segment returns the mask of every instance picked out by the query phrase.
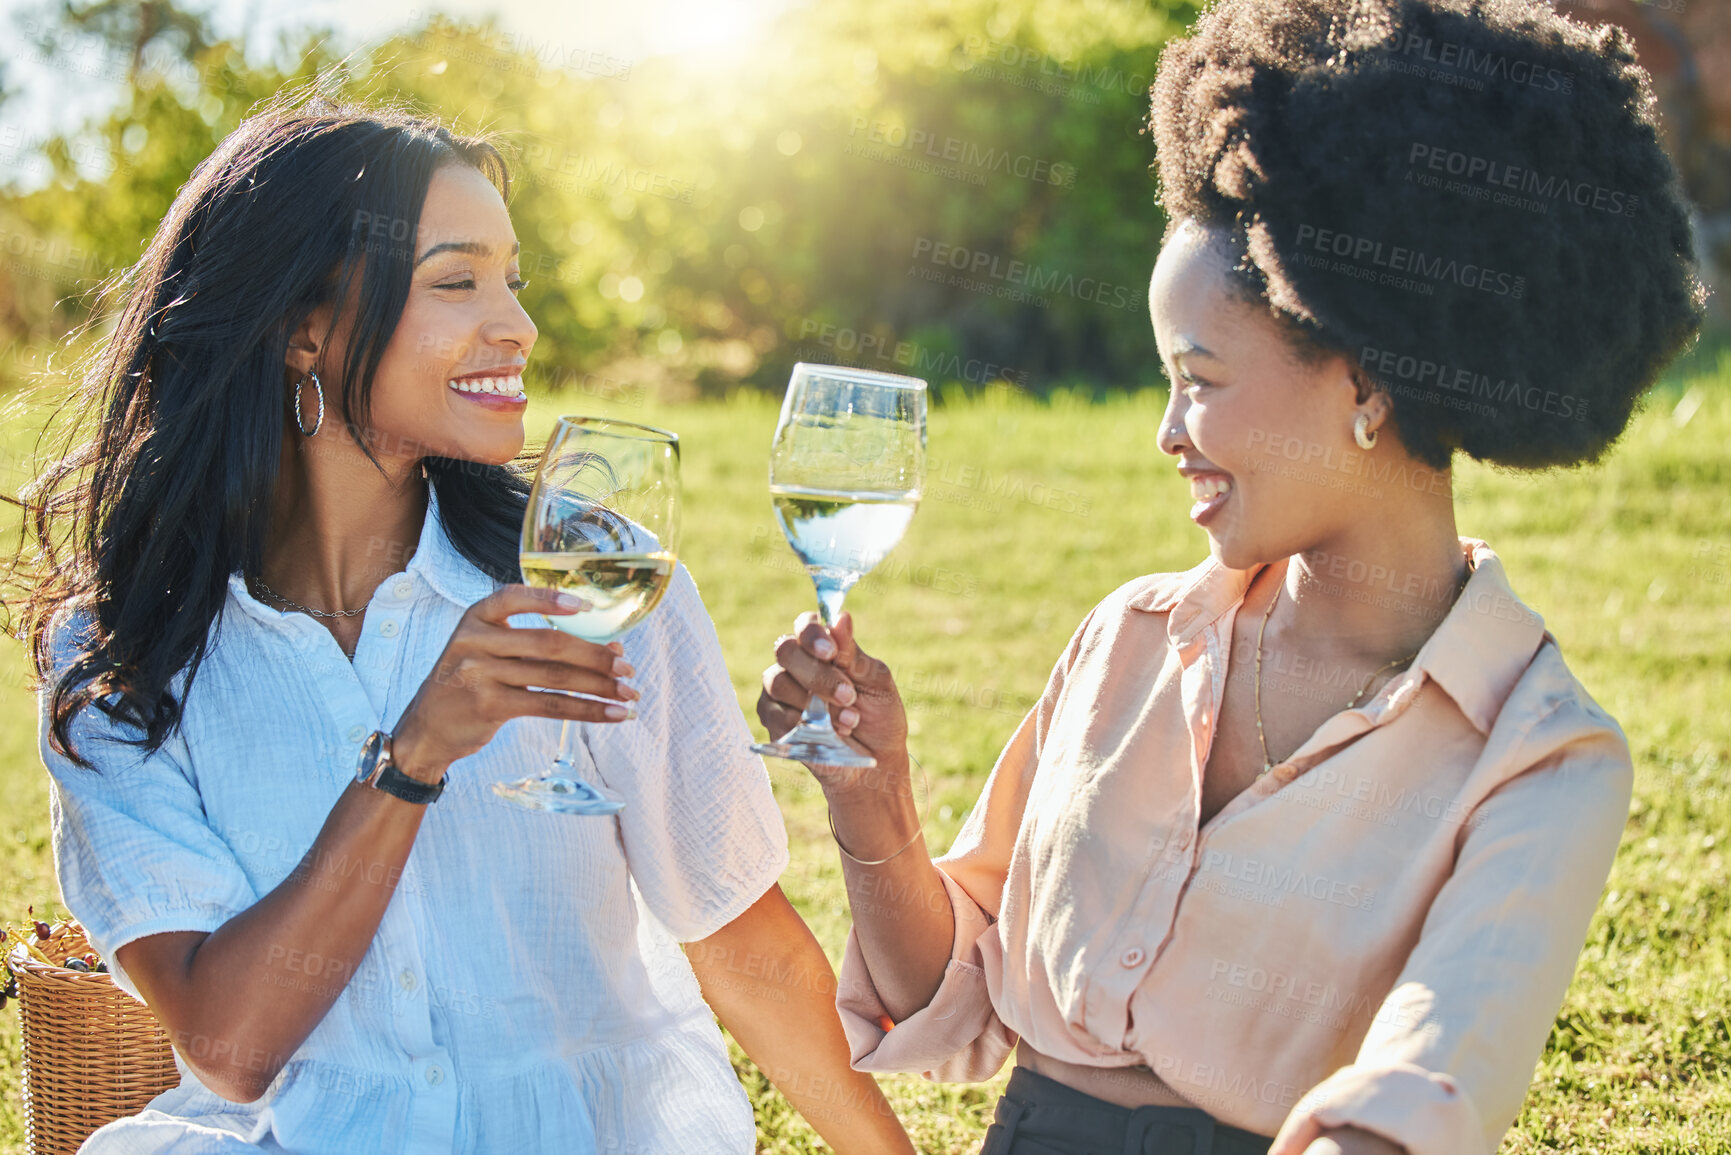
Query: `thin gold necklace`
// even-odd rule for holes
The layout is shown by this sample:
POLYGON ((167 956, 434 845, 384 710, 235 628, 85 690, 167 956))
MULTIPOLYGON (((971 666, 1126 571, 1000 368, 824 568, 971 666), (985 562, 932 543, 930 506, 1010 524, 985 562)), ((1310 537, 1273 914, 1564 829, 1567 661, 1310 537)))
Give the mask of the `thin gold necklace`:
MULTIPOLYGON (((1260 707, 1260 675, 1263 647, 1263 637, 1268 621, 1284 587, 1284 579, 1277 586, 1276 592, 1264 614, 1258 634, 1255 669, 1255 713, 1259 739, 1265 764, 1258 773, 1258 778, 1268 773, 1274 765, 1267 748, 1260 707)), ((1352 709, 1358 704, 1378 676, 1385 670, 1411 662, 1418 655, 1416 650, 1412 655, 1386 663, 1370 674, 1353 698, 1343 709, 1352 709)))

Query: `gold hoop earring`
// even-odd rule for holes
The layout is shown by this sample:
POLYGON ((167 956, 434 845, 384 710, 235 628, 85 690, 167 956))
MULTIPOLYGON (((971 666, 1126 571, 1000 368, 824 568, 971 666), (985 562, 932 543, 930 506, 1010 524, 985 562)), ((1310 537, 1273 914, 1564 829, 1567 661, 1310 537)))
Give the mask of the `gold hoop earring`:
POLYGON ((313 437, 322 426, 325 407, 325 402, 321 384, 315 372, 309 371, 318 399, 318 415, 312 430, 307 430, 301 419, 301 391, 306 378, 296 381, 294 396, 294 412, 296 427, 307 437, 313 437))
POLYGON ((1353 426, 1353 434, 1356 444, 1362 449, 1369 450, 1375 446, 1378 434, 1368 429, 1370 419, 1368 414, 1361 412, 1356 416, 1353 426))

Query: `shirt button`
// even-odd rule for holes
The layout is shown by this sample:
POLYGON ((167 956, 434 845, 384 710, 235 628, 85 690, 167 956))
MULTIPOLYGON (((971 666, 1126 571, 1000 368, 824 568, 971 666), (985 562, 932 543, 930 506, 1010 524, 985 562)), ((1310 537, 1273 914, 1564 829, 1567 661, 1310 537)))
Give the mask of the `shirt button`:
POLYGON ((1124 967, 1131 968, 1138 966, 1144 960, 1144 952, 1139 948, 1131 948, 1122 955, 1121 962, 1124 967))
POLYGON ((403 579, 395 583, 392 591, 397 598, 407 598, 412 591, 412 583, 407 579, 403 579))
POLYGON ((444 1073, 441 1067, 437 1065, 430 1065, 426 1070, 425 1075, 425 1079, 428 1084, 435 1086, 441 1084, 444 1079, 444 1073))
POLYGON ((417 978, 413 971, 405 969, 399 976, 399 980, 400 984, 405 991, 411 992, 415 990, 418 984, 417 978))
POLYGON ((356 725, 349 730, 347 736, 349 741, 354 742, 360 742, 365 738, 368 732, 361 726, 356 725))
POLYGON ((396 622, 392 620, 387 620, 380 625, 379 632, 383 637, 392 637, 396 635, 398 631, 398 626, 396 622))

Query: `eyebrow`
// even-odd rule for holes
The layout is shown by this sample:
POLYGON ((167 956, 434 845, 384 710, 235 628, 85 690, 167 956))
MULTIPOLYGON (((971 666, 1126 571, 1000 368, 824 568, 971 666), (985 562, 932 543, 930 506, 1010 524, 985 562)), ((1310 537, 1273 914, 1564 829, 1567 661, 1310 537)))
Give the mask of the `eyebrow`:
MULTIPOLYGON (((484 243, 475 241, 453 241, 436 244, 423 253, 416 263, 417 267, 435 254, 445 251, 455 251, 488 257, 493 252, 492 247, 484 243)), ((514 242, 510 250, 510 255, 516 255, 520 249, 520 242, 514 242)))
POLYGON ((1196 355, 1218 360, 1213 353, 1190 338, 1181 336, 1176 341, 1174 348, 1172 352, 1174 357, 1190 355, 1196 355))

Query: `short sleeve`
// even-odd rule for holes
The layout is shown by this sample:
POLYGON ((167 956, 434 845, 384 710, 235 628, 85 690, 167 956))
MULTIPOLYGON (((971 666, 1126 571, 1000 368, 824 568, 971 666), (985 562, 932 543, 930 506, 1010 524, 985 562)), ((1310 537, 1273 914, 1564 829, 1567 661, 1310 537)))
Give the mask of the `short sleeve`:
POLYGON ((1318 1129, 1351 1125, 1402 1144, 1411 1155, 1491 1155, 1518 1114, 1576 963, 1626 824, 1633 774, 1627 743, 1612 719, 1595 710, 1565 705, 1539 720, 1528 740, 1541 752, 1532 766, 1489 793, 1465 825, 1454 871, 1433 902, 1413 951, 1376 1016, 1356 1058, 1306 1094, 1288 1117, 1270 1151, 1300 1153, 1318 1129))
POLYGON ((690 574, 678 565, 661 606, 623 640, 626 656, 637 671, 631 681, 640 694, 634 720, 582 726, 585 741, 605 785, 626 802, 618 819, 627 865, 649 911, 683 943, 699 940, 719 931, 763 895, 782 873, 790 859, 786 831, 764 763, 750 748, 752 741, 726 669, 719 640, 690 574))
POLYGON ((95 703, 87 705, 69 724, 72 748, 96 767, 87 770, 53 749, 49 737, 52 686, 72 655, 68 638, 79 636, 76 630, 55 635, 55 673, 39 687, 39 752, 51 778, 51 836, 55 869, 63 900, 122 989, 139 998, 137 988, 116 959, 117 948, 152 934, 179 931, 212 932, 258 899, 232 851, 209 824, 191 774, 187 747, 178 729, 152 754, 124 740, 143 736, 136 728, 114 720, 95 703))
POLYGON ((1067 676, 1083 645, 1095 614, 1091 611, 1050 673, 1046 688, 1000 754, 974 807, 969 812, 950 851, 933 861, 950 901, 955 927, 950 960, 929 1004, 886 1030, 887 1015, 854 931, 850 929, 838 978, 837 1009, 849 1041, 853 1068, 873 1072, 920 1072, 928 1078, 945 1081, 981 1081, 993 1077, 1015 1046, 1019 1037, 1002 1022, 991 1003, 980 941, 995 927, 1011 859, 1042 753, 1065 690, 1067 676))

